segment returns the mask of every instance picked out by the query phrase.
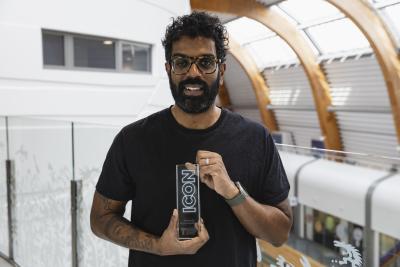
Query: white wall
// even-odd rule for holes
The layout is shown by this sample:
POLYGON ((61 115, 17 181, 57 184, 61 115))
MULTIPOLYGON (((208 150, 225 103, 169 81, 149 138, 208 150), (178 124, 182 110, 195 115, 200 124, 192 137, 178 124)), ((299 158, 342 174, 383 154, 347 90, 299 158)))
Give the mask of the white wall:
POLYGON ((83 1, 73 0, 66 1, 44 0, 35 1, 13 0, 1 0, 0 5, 0 73, 0 115, 30 115, 75 117, 106 117, 104 116, 138 118, 169 105, 173 102, 164 70, 164 52, 160 41, 171 18, 189 12, 190 8, 188 0, 157 1, 153 0, 117 0, 111 1, 87 0, 83 1), (66 70, 43 68, 41 28, 47 29, 136 41, 152 44, 152 74, 142 74, 89 71, 66 70))

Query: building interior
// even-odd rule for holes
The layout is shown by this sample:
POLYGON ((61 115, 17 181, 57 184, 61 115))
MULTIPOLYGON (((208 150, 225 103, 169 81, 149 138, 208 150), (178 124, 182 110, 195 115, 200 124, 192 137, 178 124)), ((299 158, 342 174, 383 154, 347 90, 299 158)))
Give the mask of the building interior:
MULTIPOLYGON (((95 188, 106 154, 116 134, 126 125, 144 118, 174 104, 165 67, 164 49, 161 43, 166 27, 173 18, 195 11, 204 11, 219 17, 230 37, 223 85, 219 89, 217 105, 264 125, 273 137, 291 186, 289 197, 295 220, 288 240, 282 247, 275 247, 266 241, 258 240, 258 266, 339 266, 400 267, 400 0, 180 0, 50 1, 0 0, 0 159, 0 266, 41 267, 104 267, 127 266, 128 250, 96 237, 90 229, 89 214, 95 188), (347 263, 341 262, 350 250, 357 251, 347 263)), ((126 218, 130 217, 127 207, 126 218)))

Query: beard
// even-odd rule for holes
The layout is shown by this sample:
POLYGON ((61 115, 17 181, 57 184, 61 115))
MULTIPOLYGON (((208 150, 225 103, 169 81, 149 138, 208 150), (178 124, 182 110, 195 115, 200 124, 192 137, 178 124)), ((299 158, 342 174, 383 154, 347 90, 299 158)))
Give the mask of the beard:
POLYGON ((199 78, 189 78, 182 81, 177 85, 173 83, 170 72, 169 76, 169 80, 171 92, 175 101, 175 104, 185 112, 188 113, 195 114, 202 113, 208 110, 214 103, 219 90, 220 76, 219 71, 216 80, 209 87, 206 82, 199 78), (200 90, 204 93, 198 96, 189 96, 184 93, 187 84, 196 84, 200 85, 200 90))

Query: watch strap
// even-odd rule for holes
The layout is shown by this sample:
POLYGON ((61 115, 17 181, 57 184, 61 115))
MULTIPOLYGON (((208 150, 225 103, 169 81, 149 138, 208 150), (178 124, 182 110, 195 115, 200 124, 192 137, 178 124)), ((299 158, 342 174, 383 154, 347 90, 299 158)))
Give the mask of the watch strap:
POLYGON ((232 207, 237 205, 240 204, 245 201, 245 199, 248 195, 246 191, 243 188, 240 183, 241 182, 237 182, 239 181, 235 182, 236 187, 239 189, 239 193, 237 195, 230 199, 225 199, 226 202, 232 207))

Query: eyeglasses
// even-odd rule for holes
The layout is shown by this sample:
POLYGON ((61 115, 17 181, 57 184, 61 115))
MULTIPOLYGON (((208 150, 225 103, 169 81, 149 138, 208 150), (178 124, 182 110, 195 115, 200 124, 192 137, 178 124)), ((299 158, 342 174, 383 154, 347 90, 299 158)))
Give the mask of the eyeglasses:
POLYGON ((193 63, 195 63, 198 69, 204 74, 210 74, 214 73, 217 67, 218 63, 222 62, 221 61, 220 59, 217 59, 213 56, 201 56, 197 57, 179 56, 175 56, 171 58, 170 63, 172 67, 172 71, 176 74, 178 75, 182 75, 188 73, 193 63))

